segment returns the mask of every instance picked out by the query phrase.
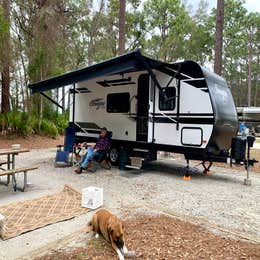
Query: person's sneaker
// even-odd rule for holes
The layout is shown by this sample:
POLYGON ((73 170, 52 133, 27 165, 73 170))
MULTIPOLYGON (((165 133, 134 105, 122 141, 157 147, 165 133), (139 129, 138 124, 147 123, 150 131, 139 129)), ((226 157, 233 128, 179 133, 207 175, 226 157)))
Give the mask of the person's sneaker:
POLYGON ((96 164, 93 162, 89 164, 87 170, 93 173, 94 172, 96 171, 96 164))
POLYGON ((92 166, 93 165, 89 162, 88 161, 86 168, 87 169, 91 168, 92 166))
POLYGON ((80 174, 82 173, 82 168, 81 167, 77 167, 75 170, 75 173, 80 174))
POLYGON ((105 169, 110 169, 110 167, 109 162, 108 162, 105 160, 103 160, 100 164, 101 167, 105 169))

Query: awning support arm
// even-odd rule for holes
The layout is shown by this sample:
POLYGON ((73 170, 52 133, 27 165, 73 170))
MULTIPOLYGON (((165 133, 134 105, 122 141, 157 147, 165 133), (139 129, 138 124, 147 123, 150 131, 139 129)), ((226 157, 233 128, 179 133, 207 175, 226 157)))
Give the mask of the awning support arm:
POLYGON ((158 89, 165 99, 166 100, 168 100, 168 98, 166 94, 164 92, 162 87, 158 81, 156 77, 146 60, 143 56, 138 56, 139 59, 143 64, 145 68, 148 72, 153 81, 158 89))
POLYGON ((72 114, 73 112, 72 117, 73 117, 72 120, 73 124, 75 124, 75 97, 76 85, 77 84, 73 83, 73 102, 72 106, 73 104, 73 109, 72 114))
POLYGON ((180 79, 178 79, 177 90, 177 98, 178 96, 177 101, 177 119, 176 130, 179 130, 179 124, 180 108, 180 79))
POLYGON ((57 102, 47 95, 45 93, 41 92, 39 93, 42 95, 54 104, 56 105, 63 110, 65 109, 57 102))

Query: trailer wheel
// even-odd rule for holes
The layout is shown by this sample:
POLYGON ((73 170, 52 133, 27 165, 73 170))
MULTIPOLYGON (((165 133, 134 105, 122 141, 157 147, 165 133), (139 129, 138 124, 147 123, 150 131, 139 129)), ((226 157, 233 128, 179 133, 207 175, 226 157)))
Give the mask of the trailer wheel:
POLYGON ((114 148, 111 149, 109 153, 109 158, 112 165, 118 165, 119 153, 118 149, 114 147, 114 148))

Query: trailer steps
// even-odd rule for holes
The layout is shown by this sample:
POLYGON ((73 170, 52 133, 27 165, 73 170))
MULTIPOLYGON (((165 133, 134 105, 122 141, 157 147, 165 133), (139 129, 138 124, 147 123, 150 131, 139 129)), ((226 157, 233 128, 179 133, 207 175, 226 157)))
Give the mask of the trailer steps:
POLYGON ((125 165, 125 168, 134 169, 136 169, 140 170, 142 168, 143 164, 143 163, 145 160, 145 158, 141 157, 130 157, 131 163, 131 165, 125 165))
POLYGON ((148 149, 134 148, 133 151, 138 152, 148 153, 150 151, 148 149))
POLYGON ((135 166, 129 165, 125 165, 125 168, 132 169, 140 170, 142 168, 135 166))

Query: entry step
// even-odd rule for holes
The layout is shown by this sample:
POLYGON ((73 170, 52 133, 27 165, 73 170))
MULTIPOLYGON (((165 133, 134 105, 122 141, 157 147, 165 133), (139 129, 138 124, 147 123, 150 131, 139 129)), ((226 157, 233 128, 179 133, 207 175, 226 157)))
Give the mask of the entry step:
POLYGON ((125 168, 134 169, 140 170, 142 168, 140 167, 129 165, 125 165, 125 168))
POLYGON ((133 151, 140 152, 148 153, 150 151, 148 149, 134 148, 133 151))
POLYGON ((134 169, 141 169, 143 165, 143 161, 145 161, 145 158, 141 157, 130 157, 131 163, 132 164, 127 166, 130 166, 126 168, 128 168, 132 167, 134 169))

